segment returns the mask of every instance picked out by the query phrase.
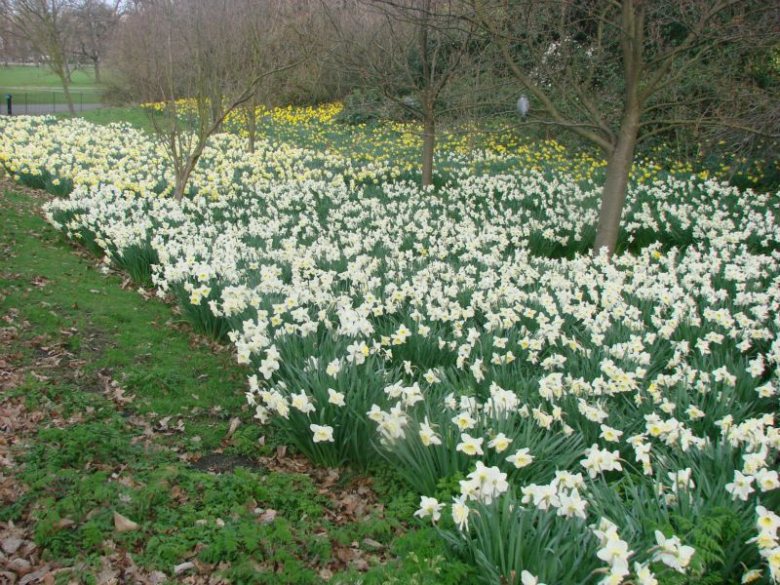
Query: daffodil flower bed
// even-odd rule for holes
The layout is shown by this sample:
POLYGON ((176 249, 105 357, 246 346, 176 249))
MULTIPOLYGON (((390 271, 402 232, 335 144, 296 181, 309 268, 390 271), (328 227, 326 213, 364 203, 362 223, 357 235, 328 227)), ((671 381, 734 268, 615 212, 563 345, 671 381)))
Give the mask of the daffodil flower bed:
POLYGON ((441 157, 454 163, 442 189, 419 189, 388 161, 368 170, 349 157, 268 141, 248 155, 239 137, 221 134, 212 142, 194 176, 190 196, 180 203, 170 200, 171 172, 151 138, 122 126, 94 127, 82 122, 21 118, 0 122, 0 161, 17 180, 73 191, 46 207, 48 221, 114 263, 150 280, 160 296, 173 295, 196 327, 234 343, 238 363, 249 369, 247 398, 260 424, 277 424, 300 450, 319 464, 365 466, 386 459, 421 497, 417 518, 438 525, 440 535, 490 583, 719 583, 780 581, 780 503, 778 401, 780 254, 777 195, 740 191, 712 180, 640 172, 629 193, 620 252, 611 259, 590 255, 600 193, 595 181, 549 167, 535 169, 512 164, 511 154, 447 151, 441 157), (485 159, 502 161, 504 174, 475 173, 485 159))

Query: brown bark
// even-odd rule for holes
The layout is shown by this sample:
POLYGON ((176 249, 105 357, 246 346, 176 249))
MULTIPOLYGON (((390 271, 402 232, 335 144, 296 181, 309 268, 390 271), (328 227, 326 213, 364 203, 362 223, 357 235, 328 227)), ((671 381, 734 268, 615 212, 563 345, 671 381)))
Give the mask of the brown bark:
POLYGON ((76 113, 72 98, 70 91, 70 84, 69 75, 67 72, 61 77, 62 81, 63 91, 67 106, 69 112, 71 116, 75 116, 76 113))
POLYGON ((608 158, 606 178, 602 193, 598 227, 594 247, 594 254, 598 254, 603 248, 607 249, 609 255, 614 253, 619 233, 622 213, 625 201, 638 133, 639 121, 639 111, 628 111, 622 124, 615 149, 608 158))
POLYGON ((428 112, 428 106, 426 106, 426 113, 423 125, 422 171, 421 185, 426 187, 432 184, 435 144, 435 118, 432 111, 428 112))
POLYGON ((623 0, 622 11, 622 22, 623 34, 621 38, 624 77, 626 81, 626 93, 623 114, 615 145, 609 154, 605 184, 603 188, 598 227, 593 250, 595 256, 605 248, 610 256, 614 253, 619 233, 622 213, 627 193, 629 177, 633 161, 643 107, 639 96, 640 86, 639 82, 643 65, 643 42, 645 7, 640 3, 635 5, 634 0, 623 0))
POLYGON ((200 148, 198 151, 188 158, 185 166, 176 172, 176 182, 174 196, 177 201, 181 201, 184 195, 184 191, 189 181, 189 177, 193 171, 202 152, 200 148))
POLYGON ((431 8, 431 0, 424 0, 422 8, 423 12, 419 23, 418 50, 422 65, 422 75, 426 89, 423 93, 423 143, 421 164, 422 168, 421 185, 425 188, 432 183, 433 165, 433 156, 435 144, 435 117, 433 104, 435 99, 431 85, 432 77, 431 73, 430 54, 428 42, 429 28, 428 16, 431 8))
POLYGON ((248 150, 251 154, 255 152, 256 132, 256 99, 253 97, 248 108, 246 109, 248 138, 248 150))

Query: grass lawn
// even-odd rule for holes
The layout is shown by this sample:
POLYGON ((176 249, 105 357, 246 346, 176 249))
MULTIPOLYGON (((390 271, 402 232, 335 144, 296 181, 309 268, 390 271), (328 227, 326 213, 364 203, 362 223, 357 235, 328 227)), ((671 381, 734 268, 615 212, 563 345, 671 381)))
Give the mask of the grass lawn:
MULTIPOLYGON (((43 67, 13 66, 2 66, 0 70, 0 89, 47 89, 53 91, 62 91, 61 80, 47 68, 43 67)), ((78 69, 72 73, 72 87, 74 91, 84 91, 88 90, 99 91, 100 87, 95 81, 93 73, 89 70, 78 69)))
MULTIPOLYGON (((105 125, 113 123, 124 122, 131 124, 134 127, 149 132, 153 132, 153 127, 147 115, 140 106, 126 106, 124 107, 116 107, 87 110, 82 112, 78 112, 78 116, 92 123, 105 125)), ((59 117, 66 118, 70 115, 64 112, 56 114, 59 117)))
POLYGON ((466 578, 460 564, 445 561, 443 548, 431 529, 409 530, 405 523, 418 503, 386 470, 370 480, 345 470, 318 469, 284 448, 284 437, 269 435, 254 421, 243 394, 245 373, 235 366, 231 351, 198 338, 164 305, 121 274, 103 275, 87 253, 73 254, 73 247, 38 215, 43 195, 6 183, 0 185, 0 251, 4 260, 0 270, 0 531, 6 569, 0 568, 0 581, 37 572, 49 582, 107 582, 270 583, 456 583, 466 578))
MULTIPOLYGON (((2 66, 0 70, 0 96, 4 110, 6 93, 14 95, 14 99, 17 109, 25 104, 51 104, 54 98, 58 106, 65 105, 61 80, 48 69, 44 67, 12 66, 2 66)), ((95 82, 94 75, 90 69, 73 71, 72 76, 71 92, 75 103, 95 103, 100 101, 100 93, 102 88, 95 82)))

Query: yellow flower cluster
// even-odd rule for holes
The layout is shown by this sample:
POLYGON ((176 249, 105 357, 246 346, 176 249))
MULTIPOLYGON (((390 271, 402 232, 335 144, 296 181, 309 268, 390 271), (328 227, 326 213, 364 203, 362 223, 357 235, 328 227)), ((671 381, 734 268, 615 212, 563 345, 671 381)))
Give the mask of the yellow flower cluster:
MULTIPOLYGON (((373 169, 365 173, 359 172, 360 180, 375 183, 376 168, 383 168, 382 176, 395 177, 416 172, 422 146, 422 129, 419 123, 390 121, 379 124, 341 124, 337 118, 344 108, 341 101, 313 106, 256 107, 254 112, 260 135, 269 135, 285 142, 292 142, 365 165, 374 165, 373 169)), ((478 128, 473 124, 448 125, 438 130, 437 137, 437 171, 445 175, 462 170, 472 172, 492 172, 498 168, 517 168, 543 171, 552 167, 572 177, 576 181, 590 181, 603 172, 607 162, 602 153, 594 151, 573 151, 554 139, 536 140, 526 129, 478 128)), ((742 179, 753 185, 761 183, 770 173, 780 173, 780 160, 773 164, 741 158, 707 167, 699 160, 669 160, 667 147, 659 146, 639 156, 632 170, 632 179, 638 183, 651 183, 662 171, 680 177, 696 175, 701 179, 742 179)), ((239 136, 247 138, 247 108, 239 108, 228 115, 225 126, 239 136)), ((195 112, 194 100, 179 100, 174 103, 182 114, 195 112)), ((165 103, 143 103, 144 108, 160 112, 164 110, 165 103)))

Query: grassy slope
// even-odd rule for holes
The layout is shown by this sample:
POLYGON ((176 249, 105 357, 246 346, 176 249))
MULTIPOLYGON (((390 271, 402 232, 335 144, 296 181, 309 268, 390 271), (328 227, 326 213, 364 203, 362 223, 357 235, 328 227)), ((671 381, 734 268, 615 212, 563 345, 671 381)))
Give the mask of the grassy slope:
POLYGON ((245 407, 242 393, 244 373, 235 365, 229 351, 204 344, 176 322, 169 306, 144 297, 120 275, 103 276, 85 254, 74 254, 71 246, 39 217, 36 195, 4 191, 0 184, 0 254, 0 316, 2 320, 0 351, 0 414, 13 421, 10 480, 23 483, 22 494, 0 507, 0 522, 13 521, 38 548, 39 561, 66 568, 60 576, 93 582, 101 571, 114 571, 118 577, 131 577, 130 570, 172 576, 173 566, 190 560, 204 575, 216 571, 231 582, 315 583, 336 575, 330 582, 457 582, 458 566, 447 562, 429 529, 405 533, 402 521, 415 509, 416 498, 381 481, 380 498, 370 480, 313 469, 299 458, 279 455, 277 438, 265 438, 245 407), (114 528, 114 511, 140 524, 139 529, 119 534, 114 528), (276 511, 272 522, 257 509, 276 511), (233 418, 241 423, 231 435, 229 426, 233 418), (224 473, 206 472, 206 461, 224 473))

